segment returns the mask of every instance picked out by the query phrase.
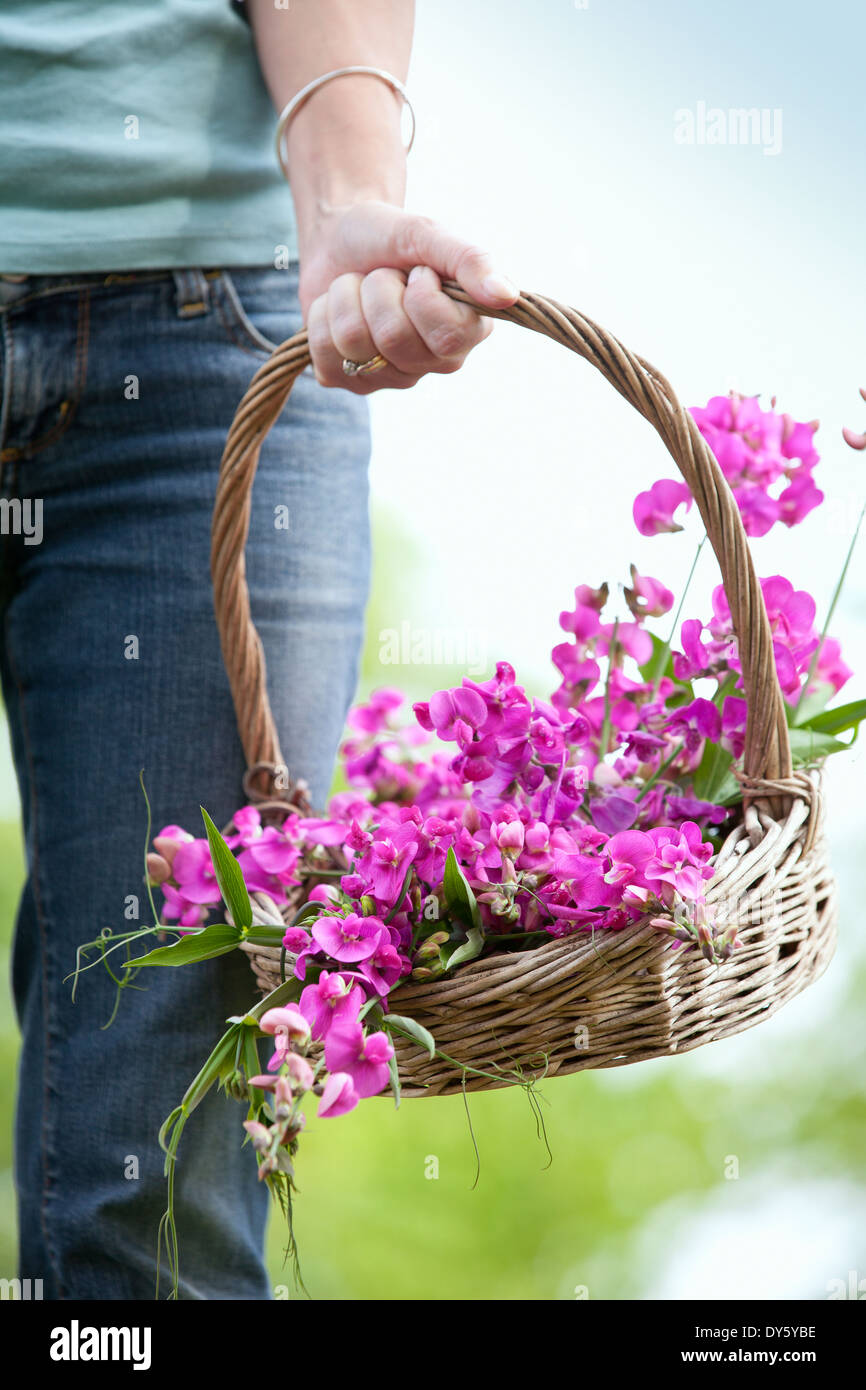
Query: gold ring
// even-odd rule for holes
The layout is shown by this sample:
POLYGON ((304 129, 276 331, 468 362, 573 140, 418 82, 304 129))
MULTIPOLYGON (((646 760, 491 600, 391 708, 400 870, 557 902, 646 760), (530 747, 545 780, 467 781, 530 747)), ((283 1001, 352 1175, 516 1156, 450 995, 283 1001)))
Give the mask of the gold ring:
POLYGON ((361 364, 350 359, 343 359, 342 366, 343 372, 349 376, 374 373, 390 365, 386 358, 381 354, 377 354, 361 364))

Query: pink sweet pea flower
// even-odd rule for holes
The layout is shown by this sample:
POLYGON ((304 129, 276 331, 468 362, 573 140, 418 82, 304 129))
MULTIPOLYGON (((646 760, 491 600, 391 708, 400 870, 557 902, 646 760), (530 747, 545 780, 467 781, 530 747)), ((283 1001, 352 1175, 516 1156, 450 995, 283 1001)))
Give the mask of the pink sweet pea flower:
POLYGON ((821 646, 815 670, 815 679, 819 682, 825 682, 831 684, 836 694, 854 673, 841 658, 841 649, 838 640, 827 637, 821 646))
POLYGON ((266 1011, 259 1023, 262 1032, 274 1036, 276 1049, 268 1064, 268 1071, 274 1071, 280 1068, 290 1051, 292 1042, 297 1041, 304 1043, 310 1039, 310 1027, 307 1020, 295 1004, 282 1007, 277 1007, 266 1011))
POLYGON ((355 984, 354 977, 322 970, 317 983, 305 987, 300 997, 299 1008, 309 1025, 312 1037, 318 1041, 324 1039, 334 1022, 355 1022, 365 997, 362 989, 355 984))
POLYGON ((350 1075, 358 1096, 363 1098, 379 1093, 389 1081, 389 1061, 395 1052, 383 1031, 367 1035, 359 1023, 341 1022, 330 1029, 325 1041, 325 1059, 329 1072, 344 1072, 350 1075))
POLYGON ((663 532, 671 532, 683 530, 682 526, 674 520, 674 515, 681 504, 685 503, 687 511, 691 506, 692 500, 691 492, 684 482, 668 479, 662 479, 655 482, 648 491, 638 494, 633 505, 633 518, 638 530, 642 535, 650 536, 663 532))
POLYGON ((428 706, 430 723, 443 740, 452 740, 455 736, 454 729, 455 721, 460 720, 474 730, 479 729, 487 718, 487 706, 482 696, 473 689, 459 687, 454 689, 436 692, 431 698, 428 706))
POLYGON ((747 702, 739 697, 725 696, 722 708, 721 735, 721 746, 731 753, 733 759, 739 759, 743 755, 745 743, 745 734, 747 719, 747 702))
POLYGON ((402 957, 394 944, 383 939, 373 955, 360 963, 359 972, 367 980, 381 997, 386 996, 398 979, 411 968, 409 962, 402 957))
POLYGON ((192 902, 203 904, 214 904, 220 901, 221 895, 211 859, 208 841, 199 839, 179 844, 172 863, 173 875, 184 898, 192 902))
POLYGON ((636 619, 642 620, 648 617, 659 617, 665 615, 673 606, 674 594, 657 580, 649 576, 640 575, 633 563, 630 568, 633 587, 624 589, 624 594, 629 608, 636 619))
POLYGON ((381 688, 371 693, 367 704, 357 706, 350 710, 347 719, 348 726, 368 734, 377 733, 386 727, 388 714, 401 706, 405 698, 402 692, 394 688, 381 688))
POLYGON ((233 823, 238 834, 238 841, 242 846, 247 847, 262 834, 261 814, 256 807, 249 805, 237 811, 233 818, 233 823))
POLYGON ((709 700, 699 698, 674 710, 664 726, 665 730, 682 738, 688 752, 693 753, 699 749, 704 739, 708 739, 714 743, 718 743, 721 735, 721 716, 717 707, 709 700))
MULTIPOLYGON (((653 653, 653 644, 649 633, 636 623, 620 621, 616 626, 616 646, 634 659, 639 666, 649 661, 653 653)), ((596 649, 603 654, 607 653, 613 640, 614 623, 602 625, 600 637, 596 649)), ((614 656, 615 662, 619 656, 618 651, 614 656)))
POLYGON ((190 901, 170 883, 166 882, 161 885, 164 898, 163 916, 166 921, 177 921, 179 929, 190 930, 201 927, 205 922, 208 910, 206 906, 190 901))
POLYGON ((332 1118, 348 1113, 356 1107, 360 1098, 353 1084, 352 1077, 344 1072, 336 1072, 329 1075, 324 1085, 317 1112, 319 1118, 332 1118))
POLYGON ((349 962, 361 961, 371 956, 376 952, 384 930, 382 921, 375 916, 363 917, 350 912, 344 917, 318 916, 312 927, 312 937, 334 960, 349 962))

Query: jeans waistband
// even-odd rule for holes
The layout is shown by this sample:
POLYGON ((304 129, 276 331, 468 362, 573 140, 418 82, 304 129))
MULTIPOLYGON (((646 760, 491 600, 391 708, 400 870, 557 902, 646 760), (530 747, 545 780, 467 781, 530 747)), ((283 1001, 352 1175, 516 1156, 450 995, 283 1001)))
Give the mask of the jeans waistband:
POLYGON ((57 274, 24 274, 0 273, 0 310, 7 308, 31 299, 88 288, 129 285, 173 279, 176 287, 179 311, 186 316, 199 312, 206 312, 209 304, 209 283, 221 273, 218 269, 203 269, 192 267, 177 269, 156 269, 125 272, 89 272, 57 274))

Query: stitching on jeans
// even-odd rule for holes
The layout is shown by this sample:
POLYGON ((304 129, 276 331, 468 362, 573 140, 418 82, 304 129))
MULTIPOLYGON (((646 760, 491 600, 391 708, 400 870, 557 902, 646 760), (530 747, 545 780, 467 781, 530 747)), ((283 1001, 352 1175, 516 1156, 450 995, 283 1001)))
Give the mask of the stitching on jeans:
POLYGON ((86 288, 81 288, 78 303, 79 308, 75 356, 75 375, 72 399, 61 402, 59 418, 48 432, 27 446, 2 450, 0 460, 12 460, 29 459, 64 435, 72 423, 86 382, 89 339, 90 298, 86 288))
POLYGON ((46 1210, 52 1179, 49 1175, 48 1117, 50 1110, 49 1077, 49 1063, 51 1056, 51 1037, 49 1025, 47 962, 47 922, 39 886, 38 820, 39 812, 32 748, 24 703, 24 692, 9 639, 9 608, 7 608, 4 625, 6 630, 4 644, 8 666, 17 690, 20 726, 27 765, 29 785, 30 821, 32 832, 32 858, 28 875, 32 890, 35 913, 39 933, 42 986, 44 1065, 43 1111, 41 1128, 42 1190, 40 1205, 40 1222, 46 1250, 57 1283, 58 1293, 62 1297, 65 1291, 56 1250, 52 1238, 46 1210))
POLYGON ((274 343, 273 348, 259 344, 252 346, 255 341, 250 335, 245 342, 236 337, 235 328, 246 330, 242 323, 233 324, 229 319, 226 312, 226 305, 223 301, 223 293, 227 296, 225 276, 221 274, 217 283, 222 293, 216 293, 213 297, 218 316, 230 340, 242 350, 254 356, 269 355, 278 345, 274 343))

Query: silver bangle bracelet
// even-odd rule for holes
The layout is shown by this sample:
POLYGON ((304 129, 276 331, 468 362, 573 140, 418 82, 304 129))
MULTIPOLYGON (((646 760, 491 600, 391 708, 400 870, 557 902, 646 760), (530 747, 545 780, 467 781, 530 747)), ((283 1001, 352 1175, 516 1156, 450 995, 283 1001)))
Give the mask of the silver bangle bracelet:
POLYGON ((284 174, 288 179, 288 171, 284 148, 285 136, 290 121, 300 107, 314 91, 334 79, 345 75, 364 74, 374 76, 387 83, 402 99, 409 111, 411 122, 409 137, 405 150, 407 154, 411 150, 415 135, 415 113, 403 83, 387 71, 370 66, 357 65, 343 67, 324 74, 312 80, 297 92, 284 108, 278 119, 275 135, 275 144, 277 159, 284 174))

